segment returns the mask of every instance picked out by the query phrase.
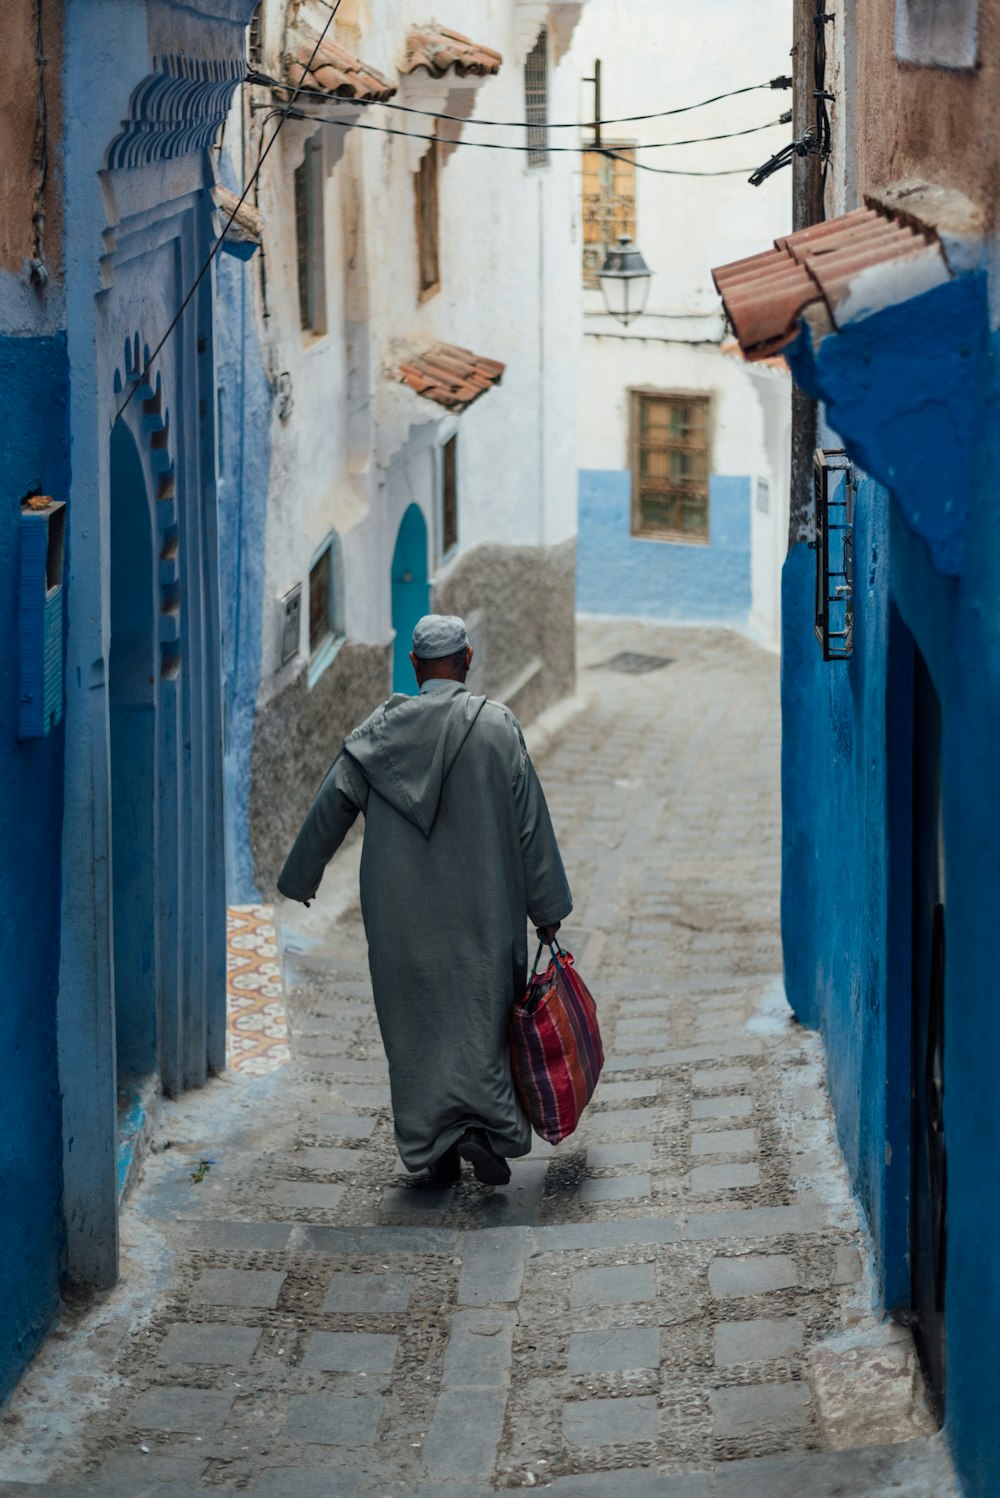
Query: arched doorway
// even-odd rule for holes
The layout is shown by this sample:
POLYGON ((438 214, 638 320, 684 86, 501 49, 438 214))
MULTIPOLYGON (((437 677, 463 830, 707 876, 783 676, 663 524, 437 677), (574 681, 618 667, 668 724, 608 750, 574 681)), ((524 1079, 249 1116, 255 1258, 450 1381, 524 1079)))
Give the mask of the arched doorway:
POLYGON ((404 513, 397 537, 392 564, 392 623, 395 631, 392 685, 395 692, 413 693, 415 689, 414 675, 409 659, 413 629, 418 620, 429 611, 430 591, 428 577, 428 537, 426 521, 419 506, 412 503, 404 513))
POLYGON ((110 609, 109 705, 111 781, 111 830, 116 1052, 119 1082, 126 1084, 157 1070, 156 805, 157 680, 155 563, 149 499, 139 451, 129 430, 120 420, 112 430, 110 449, 110 609))

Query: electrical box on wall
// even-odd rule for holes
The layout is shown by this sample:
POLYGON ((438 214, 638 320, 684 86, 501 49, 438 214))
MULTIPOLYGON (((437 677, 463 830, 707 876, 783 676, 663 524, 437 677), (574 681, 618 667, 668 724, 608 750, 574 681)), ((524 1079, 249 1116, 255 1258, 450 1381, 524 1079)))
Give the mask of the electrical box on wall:
POLYGON ((301 598, 302 591, 301 585, 297 585, 280 599, 280 666, 282 667, 295 658, 299 651, 300 639, 301 598))
POLYGON ((19 702, 19 739, 44 737, 61 720, 63 697, 63 578, 65 543, 66 504, 38 494, 22 502, 20 532, 20 573, 18 606, 20 683, 19 702))

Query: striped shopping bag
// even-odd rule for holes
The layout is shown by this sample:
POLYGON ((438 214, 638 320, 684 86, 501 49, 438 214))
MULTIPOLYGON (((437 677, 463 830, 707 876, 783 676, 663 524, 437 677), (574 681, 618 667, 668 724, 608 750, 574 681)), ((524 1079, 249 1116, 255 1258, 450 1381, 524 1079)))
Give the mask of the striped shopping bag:
POLYGON ((543 946, 541 942, 524 996, 515 1002, 511 1023, 511 1052, 514 1083, 522 1104, 537 1134, 554 1145, 574 1132, 595 1089, 605 1059, 594 1000, 575 968, 573 956, 553 944, 551 961, 542 975, 537 972, 543 946))

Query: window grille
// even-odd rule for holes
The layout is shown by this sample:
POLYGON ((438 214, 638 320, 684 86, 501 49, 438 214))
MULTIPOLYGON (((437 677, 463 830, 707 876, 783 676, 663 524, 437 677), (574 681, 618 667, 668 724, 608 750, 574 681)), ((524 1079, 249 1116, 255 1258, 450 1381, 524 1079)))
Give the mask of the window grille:
POLYGON ((325 290, 322 146, 318 140, 311 139, 306 142, 303 162, 294 172, 294 199, 300 324, 303 330, 321 333, 325 332, 325 290))
POLYGON ((422 158, 416 177, 417 234, 419 265, 419 282, 420 298, 425 299, 436 291, 440 284, 439 245, 439 178, 440 162, 438 144, 436 139, 422 158))
POLYGON ((527 123, 527 162, 529 169, 547 165, 549 160, 547 119, 548 115, 547 80, 548 50, 548 31, 543 26, 534 46, 527 56, 524 70, 526 119, 527 123))
POLYGON ((853 650, 853 551, 852 542, 855 481, 853 466, 843 450, 815 449, 813 468, 816 538, 811 544, 816 553, 815 634, 821 645, 825 661, 850 658, 853 650))
POLYGON ((599 289, 597 274, 604 262, 608 249, 616 244, 620 236, 636 237, 635 182, 634 145, 609 142, 609 148, 616 152, 614 160, 597 151, 585 151, 583 157, 582 180, 583 258, 583 283, 586 288, 599 289))
POLYGON ((457 435, 444 442, 442 453, 442 554, 447 555, 458 543, 457 435))
POLYGON ((634 535, 707 543, 709 514, 710 397, 681 393, 652 393, 633 391, 631 402, 632 531, 634 535))
POLYGON ((251 66, 260 67, 263 61, 262 50, 262 20, 261 16, 262 4, 258 3, 254 10, 249 23, 248 34, 248 60, 251 66))
POLYGON ((322 645, 333 633, 333 586, 332 543, 325 547, 313 564, 309 576, 309 640, 310 654, 314 656, 322 645))
POLYGON ((296 584, 280 601, 281 642, 280 647, 280 663, 282 667, 295 658, 299 651, 302 584, 296 584))

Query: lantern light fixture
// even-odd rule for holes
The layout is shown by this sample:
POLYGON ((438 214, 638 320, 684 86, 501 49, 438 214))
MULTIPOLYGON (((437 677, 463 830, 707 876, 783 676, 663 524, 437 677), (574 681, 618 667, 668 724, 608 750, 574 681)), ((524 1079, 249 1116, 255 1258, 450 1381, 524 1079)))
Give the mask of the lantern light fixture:
POLYGON ((601 269, 597 273, 607 313, 626 326, 642 314, 645 309, 652 277, 652 273, 630 235, 621 235, 615 247, 609 249, 601 269))

